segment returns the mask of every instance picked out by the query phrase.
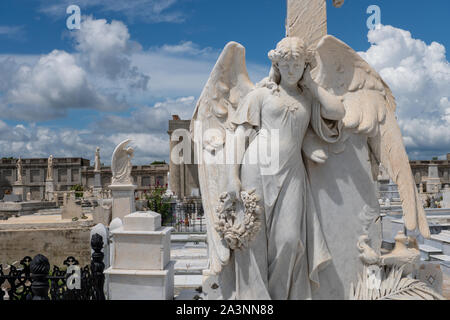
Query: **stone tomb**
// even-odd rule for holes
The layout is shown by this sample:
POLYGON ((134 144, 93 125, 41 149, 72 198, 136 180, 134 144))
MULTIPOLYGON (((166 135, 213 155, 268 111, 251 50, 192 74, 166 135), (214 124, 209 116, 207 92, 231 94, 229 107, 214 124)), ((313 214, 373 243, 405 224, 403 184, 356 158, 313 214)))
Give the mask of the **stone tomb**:
POLYGON ((170 260, 170 251, 171 227, 161 227, 161 216, 157 213, 149 211, 145 212, 136 212, 123 217, 123 226, 111 231, 114 244, 112 266, 105 271, 109 279, 109 292, 111 300, 173 300, 174 274, 174 262, 170 260))

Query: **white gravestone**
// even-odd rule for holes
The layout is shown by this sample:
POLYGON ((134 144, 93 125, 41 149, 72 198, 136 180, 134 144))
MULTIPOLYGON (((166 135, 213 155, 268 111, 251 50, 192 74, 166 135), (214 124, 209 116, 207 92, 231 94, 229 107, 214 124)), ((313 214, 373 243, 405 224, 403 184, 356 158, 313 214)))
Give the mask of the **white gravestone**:
POLYGON ((155 212, 148 211, 146 212, 136 212, 123 217, 123 226, 110 231, 113 238, 112 266, 105 271, 108 277, 109 295, 110 300, 173 300, 174 276, 174 262, 170 260, 170 249, 171 227, 161 227, 161 216, 155 212))

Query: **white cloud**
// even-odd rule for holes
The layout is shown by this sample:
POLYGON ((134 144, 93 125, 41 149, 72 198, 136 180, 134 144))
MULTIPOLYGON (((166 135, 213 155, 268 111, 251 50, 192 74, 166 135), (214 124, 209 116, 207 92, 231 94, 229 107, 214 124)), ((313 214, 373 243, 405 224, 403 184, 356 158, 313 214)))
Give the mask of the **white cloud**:
POLYGON ((196 98, 190 96, 173 99, 168 99, 162 102, 157 103, 151 107, 141 107, 134 111, 132 111, 129 117, 110 115, 106 115, 98 122, 94 124, 94 130, 104 133, 107 132, 136 133, 147 132, 145 133, 163 134, 168 139, 167 133, 168 127, 168 121, 176 114, 182 119, 191 119, 196 103, 196 98))
POLYGON ((19 37, 23 37, 24 33, 24 26, 10 26, 0 25, 0 36, 5 36, 9 38, 14 38, 20 40, 21 38, 19 37))
POLYGON ((410 32, 390 26, 381 26, 380 28, 369 32, 368 37, 371 47, 365 52, 360 52, 361 56, 376 69, 391 88, 397 101, 397 114, 406 146, 411 158, 429 158, 433 156, 441 156, 450 151, 450 65, 446 58, 446 48, 441 44, 434 42, 428 45, 422 40, 413 38, 410 32))
POLYGON ((7 157, 11 156, 27 158, 28 157, 48 157, 51 153, 56 157, 81 157, 93 160, 96 147, 100 145, 101 149, 102 162, 109 164, 111 159, 112 153, 116 145, 125 139, 129 138, 133 140, 132 145, 135 149, 135 158, 132 163, 141 164, 147 163, 157 160, 168 160, 169 148, 167 134, 133 133, 117 133, 112 135, 106 134, 94 134, 88 130, 75 130, 67 128, 55 129, 41 126, 29 125, 22 125, 10 126, 0 120, 0 157, 6 156, 7 157))
POLYGON ((173 7, 179 0, 140 0, 136 1, 112 0, 78 0, 75 2, 72 0, 61 0, 55 1, 41 0, 41 7, 40 11, 57 18, 66 17, 66 8, 70 5, 75 4, 79 6, 82 10, 94 8, 100 12, 120 14, 126 17, 131 21, 138 19, 142 22, 147 23, 152 23, 165 22, 176 23, 183 22, 186 16, 181 12, 173 9, 173 7))
MULTIPOLYGON (((154 160, 169 159, 169 138, 167 132, 168 121, 174 113, 188 120, 192 115, 196 101, 207 80, 221 50, 201 47, 189 41, 155 47, 144 51, 139 44, 132 42, 128 29, 122 22, 99 20, 88 17, 83 19, 81 31, 71 32, 76 52, 70 53, 58 50, 42 56, 24 55, 0 55, 0 110, 2 118, 26 121, 16 127, 0 121, 0 152, 3 156, 46 157, 50 154, 57 156, 80 156, 92 159, 96 146, 101 146, 104 163, 108 163, 112 152, 117 143, 127 138, 133 139, 136 150, 134 163, 147 163, 154 160), (42 125, 38 122, 67 116, 67 110, 75 108, 99 111, 81 129, 55 128, 42 125), (123 108, 126 113, 110 114, 123 108), (152 106, 148 106, 148 101, 156 101, 152 106)), ((269 72, 269 62, 265 66, 249 63, 248 70, 255 83, 269 72)))
POLYGON ((78 57, 84 67, 91 73, 98 75, 107 77, 108 79, 115 80, 122 78, 127 79, 130 83, 130 87, 143 89, 147 89, 149 77, 141 72, 131 63, 130 56, 132 52, 138 52, 142 49, 138 43, 130 41, 130 35, 127 26, 121 22, 113 20, 109 23, 104 19, 94 19, 91 17, 84 17, 79 30, 69 33, 75 39, 75 47, 78 52, 78 57))
POLYGON ((0 70, 9 71, 0 78, 0 91, 4 91, 0 98, 0 107, 3 117, 33 121, 54 119, 66 115, 67 110, 71 108, 117 109, 122 106, 112 96, 102 95, 89 83, 86 72, 76 62, 72 55, 64 51, 55 50, 47 55, 42 55, 35 65, 22 64, 18 66, 13 59, 0 60, 0 70))
POLYGON ((33 121, 40 121, 64 117, 69 109, 85 108, 100 110, 116 111, 128 106, 127 99, 137 91, 147 91, 149 77, 141 72, 131 61, 131 54, 142 50, 139 45, 131 41, 127 27, 122 22, 116 21, 96 20, 91 17, 85 17, 82 22, 82 29, 71 33, 75 40, 75 48, 77 52, 71 54, 64 51, 54 50, 50 53, 33 59, 31 56, 10 56, 0 60, 0 110, 5 118, 33 121))

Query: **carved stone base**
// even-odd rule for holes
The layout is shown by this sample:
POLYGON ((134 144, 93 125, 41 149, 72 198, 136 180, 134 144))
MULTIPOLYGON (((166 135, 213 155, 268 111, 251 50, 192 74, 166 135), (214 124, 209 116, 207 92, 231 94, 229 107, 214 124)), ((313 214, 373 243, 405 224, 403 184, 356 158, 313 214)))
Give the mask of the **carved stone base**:
POLYGON ((173 290, 174 286, 174 266, 175 262, 171 261, 164 270, 137 270, 117 269, 109 268, 104 272, 107 276, 109 285, 109 300, 172 300, 174 296, 173 290))
POLYGON ((54 184, 53 180, 47 180, 45 183, 45 199, 48 201, 54 201, 54 194, 53 194, 55 190, 54 189, 54 184))
POLYGON ((112 192, 113 203, 112 208, 112 219, 118 218, 122 219, 127 215, 132 213, 136 211, 135 204, 135 197, 134 193, 137 186, 133 185, 110 185, 109 188, 112 192))
POLYGON ((25 201, 27 197, 26 198, 25 186, 21 184, 14 184, 13 187, 13 194, 14 194, 21 197, 21 201, 25 201))

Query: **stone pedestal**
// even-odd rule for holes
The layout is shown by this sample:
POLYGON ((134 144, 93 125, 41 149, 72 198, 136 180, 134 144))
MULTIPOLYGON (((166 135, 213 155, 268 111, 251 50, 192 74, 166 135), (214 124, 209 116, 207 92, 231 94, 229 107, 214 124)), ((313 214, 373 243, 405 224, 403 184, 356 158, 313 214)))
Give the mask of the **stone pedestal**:
POLYGON ((434 194, 439 192, 441 188, 441 182, 438 173, 438 165, 436 164, 430 164, 428 168, 428 177, 424 178, 424 179, 426 183, 426 192, 428 193, 432 193, 434 194))
POLYGON ((54 196, 53 194, 55 190, 54 189, 54 184, 53 180, 47 180, 45 183, 45 199, 48 201, 53 201, 54 196))
POLYGON ((135 205, 135 197, 134 192, 137 186, 133 185, 110 185, 109 188, 112 192, 113 203, 112 206, 112 219, 118 218, 123 219, 125 216, 130 214, 136 210, 135 205))
POLYGON ((442 193, 443 197, 442 206, 444 208, 450 208, 450 188, 446 187, 443 191, 442 193))
POLYGON ((13 187, 13 194, 17 195, 17 196, 21 197, 21 201, 25 201, 27 197, 26 196, 26 190, 24 185, 22 184, 14 184, 13 187))
POLYGON ((148 211, 146 212, 135 212, 124 217, 122 226, 111 231, 113 239, 112 265, 105 272, 108 278, 109 294, 109 300, 173 300, 174 276, 174 261, 170 261, 170 249, 171 227, 161 227, 161 216, 157 213, 148 211))
POLYGON ((102 186, 101 181, 101 176, 100 172, 95 172, 94 175, 93 196, 99 198, 101 197, 102 186))

